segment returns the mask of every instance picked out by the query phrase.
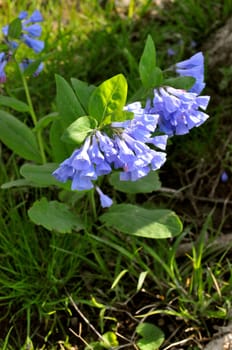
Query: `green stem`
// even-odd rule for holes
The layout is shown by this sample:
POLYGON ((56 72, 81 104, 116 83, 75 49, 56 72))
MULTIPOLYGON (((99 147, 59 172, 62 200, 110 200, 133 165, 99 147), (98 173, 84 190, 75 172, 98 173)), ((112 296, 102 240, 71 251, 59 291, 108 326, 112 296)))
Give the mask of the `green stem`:
MULTIPOLYGON (((19 67, 18 63, 16 62, 23 84, 24 89, 27 101, 29 107, 30 115, 31 115, 34 126, 38 125, 37 124, 37 119, 36 115, 32 102, 28 86, 26 79, 23 73, 19 67)), ((41 156, 42 162, 44 164, 46 163, 46 159, 43 142, 41 132, 39 129, 36 133, 37 138, 41 156)))
POLYGON ((95 222, 97 220, 97 216, 96 207, 95 199, 94 195, 95 191, 93 188, 89 193, 89 199, 91 206, 92 211, 94 219, 95 222))

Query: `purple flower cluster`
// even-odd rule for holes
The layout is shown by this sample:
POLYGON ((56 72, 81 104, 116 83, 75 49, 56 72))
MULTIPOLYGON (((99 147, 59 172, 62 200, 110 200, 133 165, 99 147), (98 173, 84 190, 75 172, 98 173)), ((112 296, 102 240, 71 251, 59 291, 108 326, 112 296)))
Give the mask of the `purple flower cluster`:
MULTIPOLYGON (((132 112, 134 116, 132 120, 128 120, 121 122, 114 122, 110 125, 111 129, 110 137, 105 132, 98 130, 94 131, 93 134, 87 137, 83 145, 78 149, 55 170, 53 174, 59 181, 64 182, 71 179, 72 183, 71 188, 74 190, 88 190, 94 187, 94 183, 99 176, 109 174, 115 169, 120 170, 120 180, 125 181, 136 181, 141 178, 146 176, 151 171, 159 169, 164 163, 166 159, 166 155, 165 150, 168 137, 175 135, 182 135, 188 133, 191 128, 200 126, 209 116, 204 112, 209 102, 209 96, 199 96, 205 85, 204 80, 204 62, 202 53, 200 52, 189 59, 176 64, 176 70, 179 75, 186 76, 191 76, 195 78, 195 82, 192 88, 188 91, 166 86, 155 88, 153 98, 148 98, 144 109, 139 102, 135 102, 124 107, 124 110, 132 112)), ((96 189, 100 196, 100 200, 103 207, 107 207, 112 204, 112 200, 107 196, 96 185, 96 189)))
POLYGON ((145 109, 150 113, 155 113, 159 115, 158 123, 160 132, 163 132, 169 136, 175 135, 182 135, 188 133, 190 129, 194 127, 198 127, 208 119, 208 115, 202 111, 206 109, 209 102, 210 96, 199 96, 193 92, 187 92, 184 90, 177 89, 170 87, 162 87, 154 90, 154 97, 152 101, 148 99, 145 109))
MULTIPOLYGON (((41 14, 37 9, 32 14, 32 15, 28 17, 28 13, 25 11, 20 12, 18 17, 21 21, 22 31, 17 41, 9 39, 8 34, 9 36, 9 25, 7 25, 2 28, 2 32, 4 36, 5 42, 8 47, 8 52, 0 52, 0 83, 4 83, 6 80, 5 67, 14 51, 19 47, 19 43, 23 43, 33 50, 36 54, 42 51, 44 47, 44 42, 37 38, 40 37, 42 30, 41 26, 38 23, 43 21, 43 18, 41 14)), ((31 63, 35 60, 28 59, 24 59, 20 65, 20 68, 24 71, 30 63, 31 63)), ((35 77, 40 73, 43 68, 43 64, 41 63, 38 68, 34 74, 35 77)))
MULTIPOLYGON (((105 133, 98 130, 90 136, 87 137, 81 148, 75 150, 70 157, 60 164, 59 168, 52 173, 60 181, 65 183, 68 179, 72 180, 71 190, 88 190, 94 187, 93 181, 97 180, 99 176, 111 173, 113 169, 121 169, 120 176, 120 180, 128 180, 135 181, 142 177, 146 176, 151 170, 157 170, 162 166, 166 159, 166 154, 155 150, 147 145, 147 142, 163 150, 166 148, 167 136, 159 136, 151 137, 156 128, 158 116, 153 114, 146 114, 139 103, 135 103, 126 107, 127 110, 134 111, 135 119, 117 123, 112 123, 113 137, 110 137, 105 133)), ((112 203, 110 199, 103 201, 102 192, 98 189, 101 201, 104 205, 112 203)))

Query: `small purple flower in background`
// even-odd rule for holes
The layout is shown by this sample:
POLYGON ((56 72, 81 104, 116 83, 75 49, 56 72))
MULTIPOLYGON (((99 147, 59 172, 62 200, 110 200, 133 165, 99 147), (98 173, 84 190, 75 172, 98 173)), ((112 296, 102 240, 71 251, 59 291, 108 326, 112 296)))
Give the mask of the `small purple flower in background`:
POLYGON ((189 91, 192 92, 199 94, 201 93, 205 86, 204 79, 204 57, 202 53, 203 52, 199 52, 194 55, 190 58, 186 60, 180 62, 175 65, 177 73, 182 76, 188 76, 192 77, 196 79, 195 83, 189 91))
POLYGON ((6 55, 3 51, 1 54, 0 52, 0 83, 5 83, 6 81, 5 67, 7 63, 6 55))
MULTIPOLYGON (((31 63, 32 63, 36 60, 28 59, 23 59, 23 60, 20 64, 20 69, 23 71, 25 71, 31 63)), ((44 66, 43 62, 41 62, 38 67, 33 74, 34 77, 38 76, 42 70, 43 70, 44 66)))
POLYGON ((229 177, 226 171, 223 171, 221 174, 221 178, 220 176, 221 181, 225 183, 226 182, 228 181, 229 177))
POLYGON ((194 40, 193 40, 190 42, 190 46, 192 49, 196 47, 197 46, 197 42, 194 40))
POLYGON ((188 133, 191 128, 200 126, 209 116, 200 110, 198 108, 205 110, 207 107, 210 97, 208 96, 199 96, 195 93, 187 92, 184 90, 177 89, 170 87, 154 89, 154 97, 153 101, 148 100, 145 108, 148 113, 152 113, 160 115, 158 121, 159 130, 169 136, 175 135, 182 135, 188 133))
POLYGON ((176 51, 174 49, 170 48, 168 48, 167 51, 168 56, 171 56, 169 57, 176 55, 176 51))

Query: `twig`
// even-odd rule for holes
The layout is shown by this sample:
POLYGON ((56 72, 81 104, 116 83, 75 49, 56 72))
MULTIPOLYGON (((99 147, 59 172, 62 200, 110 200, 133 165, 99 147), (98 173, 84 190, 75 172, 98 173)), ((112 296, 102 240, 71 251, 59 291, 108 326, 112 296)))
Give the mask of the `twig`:
POLYGON ((68 296, 73 306, 77 312, 85 322, 92 330, 98 337, 100 339, 105 343, 107 343, 110 347, 110 345, 102 336, 96 329, 89 321, 85 316, 80 310, 77 306, 73 299, 72 299, 71 295, 68 294, 68 296))

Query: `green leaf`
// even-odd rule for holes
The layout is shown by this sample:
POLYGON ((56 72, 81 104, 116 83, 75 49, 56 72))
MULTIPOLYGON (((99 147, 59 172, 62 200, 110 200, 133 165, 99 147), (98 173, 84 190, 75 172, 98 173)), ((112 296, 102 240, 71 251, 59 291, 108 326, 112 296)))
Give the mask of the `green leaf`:
POLYGON ((57 201, 47 201, 47 199, 43 197, 42 199, 36 201, 28 211, 28 214, 30 218, 35 224, 40 225, 51 231, 56 231, 60 233, 71 233, 73 230, 78 231, 83 229, 83 224, 80 218, 76 214, 74 215, 66 205, 57 201))
POLYGON ((106 224, 106 226, 111 227, 117 230, 130 235, 150 238, 157 239, 170 238, 175 236, 182 232, 182 224, 180 220, 176 214, 172 211, 165 209, 146 209, 135 205, 127 204, 119 204, 117 205, 113 205, 107 212, 100 216, 100 221, 106 224))
POLYGON ((16 118, 10 114, 4 111, 0 110, 0 140, 8 147, 14 152, 20 156, 25 159, 34 161, 39 163, 41 162, 41 158, 34 133, 26 125, 16 118))
POLYGON ((136 193, 151 193, 151 192, 159 190, 161 186, 159 179, 158 173, 154 171, 151 171, 148 175, 136 181, 121 181, 120 178, 120 174, 117 172, 112 173, 109 178, 109 181, 112 186, 117 190, 122 192, 135 194, 136 193))
POLYGON ((195 82, 195 78, 188 76, 182 76, 180 77, 165 79, 163 82, 164 85, 173 87, 177 89, 189 90, 194 84, 195 82))
POLYGON ((97 122, 96 120, 92 118, 87 116, 84 116, 79 118, 68 127, 65 131, 62 137, 62 140, 69 143, 80 144, 85 140, 88 134, 94 130, 97 126, 97 122))
POLYGON ((22 165, 20 169, 20 173, 26 180, 35 184, 40 187, 46 187, 52 185, 58 185, 58 187, 61 183, 60 182, 56 180, 54 176, 52 176, 52 172, 56 169, 57 169, 58 165, 57 163, 47 163, 42 165, 26 164, 22 165))
POLYGON ((150 88, 155 88, 160 86, 163 85, 163 74, 162 70, 158 67, 154 67, 153 71, 151 72, 150 81, 150 88))
POLYGON ((9 189, 15 187, 21 187, 36 186, 36 185, 29 181, 25 179, 15 179, 17 180, 13 180, 5 183, 1 185, 1 188, 4 189, 9 189))
POLYGON ((13 39, 18 39, 20 36, 22 32, 22 24, 20 19, 18 18, 14 19, 9 25, 8 30, 8 36, 13 39))
POLYGON ((136 327, 136 331, 142 338, 137 341, 136 343, 140 350, 158 350, 163 342, 165 338, 164 334, 161 329, 152 324, 143 322, 145 323, 141 323, 136 327))
POLYGON ((64 128, 64 129, 79 117, 84 115, 86 114, 73 90, 66 80, 62 77, 58 75, 55 76, 56 80, 56 86, 57 90, 56 99, 57 104, 58 112, 61 117, 61 122, 64 128))
POLYGON ((0 105, 9 107, 17 111, 22 112, 28 112, 30 110, 29 106, 25 103, 15 98, 6 96, 0 96, 0 105))
POLYGON ((96 87, 93 85, 89 85, 85 82, 75 78, 71 78, 71 82, 74 90, 80 103, 85 111, 86 115, 88 112, 88 107, 89 99, 92 93, 96 87))
POLYGON ((125 105, 127 97, 127 83, 126 79, 122 74, 118 74, 102 83, 101 85, 94 90, 90 98, 89 103, 88 109, 91 116, 95 118, 101 125, 104 121, 108 115, 111 115, 116 112, 122 110, 125 105))
POLYGON ((111 115, 111 122, 122 122, 126 120, 130 120, 133 119, 134 115, 134 113, 133 112, 120 110, 121 111, 117 111, 111 115))
POLYGON ((148 273, 148 271, 142 271, 139 275, 138 279, 137 286, 136 290, 137 292, 141 290, 144 283, 146 277, 148 273))
POLYGON ((41 118, 37 123, 33 130, 35 132, 37 132, 43 129, 49 125, 49 124, 55 120, 59 120, 58 113, 54 112, 52 113, 51 113, 41 118))
POLYGON ((49 139, 51 147, 51 152, 53 161, 59 163, 70 156, 74 149, 73 145, 68 144, 61 141, 61 138, 65 130, 65 129, 62 124, 60 119, 53 121, 49 134, 49 139))
POLYGON ((157 86, 157 81, 160 81, 161 71, 157 66, 156 68, 156 51, 154 43, 152 38, 149 34, 148 36, 145 45, 144 50, 140 59, 139 66, 139 70, 140 76, 142 83, 145 88, 153 88, 157 86))
POLYGON ((102 335, 103 340, 100 341, 100 345, 105 349, 111 349, 117 347, 119 345, 116 334, 110 330, 102 335))

